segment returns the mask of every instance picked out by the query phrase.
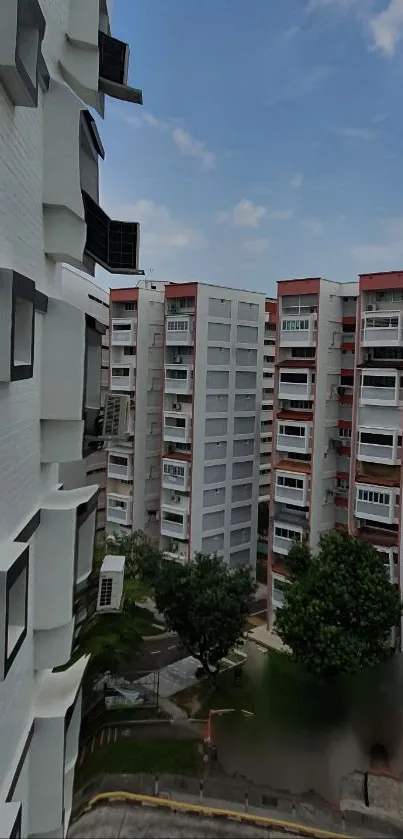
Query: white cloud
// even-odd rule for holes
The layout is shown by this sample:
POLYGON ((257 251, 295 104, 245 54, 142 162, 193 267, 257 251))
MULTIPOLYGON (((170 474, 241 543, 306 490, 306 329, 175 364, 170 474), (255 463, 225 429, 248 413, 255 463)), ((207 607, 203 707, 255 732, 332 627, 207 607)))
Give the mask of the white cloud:
POLYGON ((369 24, 373 39, 373 45, 374 49, 378 50, 389 56, 393 56, 397 45, 403 36, 403 0, 390 0, 389 4, 386 9, 371 19, 369 24))
POLYGON ((133 204, 121 205, 113 211, 114 216, 123 220, 138 221, 141 225, 141 249, 143 245, 148 251, 169 249, 184 250, 195 250, 203 247, 207 244, 203 231, 188 226, 179 220, 174 218, 166 207, 149 200, 142 199, 133 204))
POLYGON ((271 220, 278 221, 283 221, 290 220, 293 216, 293 210, 289 209, 275 210, 270 211, 269 216, 271 220))
POLYGON ((270 249, 270 241, 266 238, 257 238, 255 239, 245 240, 243 243, 243 247, 246 252, 252 255, 259 255, 266 251, 270 249))
POLYGON ((178 127, 173 129, 171 135, 174 142, 177 147, 182 154, 199 159, 206 170, 211 170, 215 165, 215 154, 207 149, 204 143, 192 137, 188 132, 181 128, 178 127))
POLYGON ((208 149, 204 142, 193 137, 190 133, 180 126, 173 124, 173 121, 167 120, 162 120, 156 117, 148 111, 142 111, 140 115, 132 115, 119 111, 120 116, 130 125, 137 128, 145 124, 170 136, 177 149, 185 156, 193 157, 201 162, 202 166, 205 170, 210 170, 214 168, 216 161, 216 156, 214 152, 208 149))
POLYGON ((351 248, 351 252, 355 258, 367 264, 371 267, 370 262, 379 263, 381 269, 383 264, 392 265, 396 266, 403 258, 403 217, 392 217, 390 218, 382 219, 379 223, 381 234, 381 241, 377 243, 358 245, 351 248))
POLYGON ((218 220, 222 222, 227 222, 237 227, 258 227, 263 218, 267 217, 267 209, 263 206, 256 204, 248 199, 243 198, 229 211, 219 213, 218 220))
POLYGON ((376 137, 376 132, 370 129, 353 127, 345 127, 341 128, 333 129, 333 133, 348 139, 355 139, 365 141, 370 141, 376 137))
POLYGON ((379 7, 378 0, 309 0, 307 11, 314 12, 329 10, 337 14, 354 14, 361 25, 365 36, 369 39, 371 48, 380 52, 389 57, 394 55, 398 44, 403 37, 403 0, 387 0, 387 6, 381 12, 377 11, 379 7))
POLYGON ((310 218, 301 220, 301 223, 306 230, 314 235, 318 236, 323 234, 325 229, 324 223, 318 219, 310 218))
POLYGON ((289 186, 295 188, 301 188, 303 184, 303 175, 300 173, 296 173, 291 180, 289 186))

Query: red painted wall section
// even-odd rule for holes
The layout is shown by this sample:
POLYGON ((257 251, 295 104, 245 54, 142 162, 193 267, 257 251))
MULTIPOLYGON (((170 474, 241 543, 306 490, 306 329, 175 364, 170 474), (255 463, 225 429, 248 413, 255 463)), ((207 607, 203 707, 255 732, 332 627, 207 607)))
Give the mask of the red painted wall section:
POLYGON ((382 272, 371 274, 363 274, 359 275, 359 281, 360 291, 385 290, 403 288, 403 271, 392 271, 390 272, 382 272))
POLYGON ((127 287, 129 288, 110 288, 110 302, 129 302, 138 300, 139 292, 138 288, 127 287))

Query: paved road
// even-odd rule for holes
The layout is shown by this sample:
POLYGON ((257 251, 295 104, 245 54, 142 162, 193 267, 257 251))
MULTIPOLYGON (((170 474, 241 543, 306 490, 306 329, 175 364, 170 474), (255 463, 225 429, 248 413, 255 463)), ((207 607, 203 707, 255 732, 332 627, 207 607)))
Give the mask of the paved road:
MULTIPOLYGON (((140 671, 148 672, 161 669, 180 660, 187 655, 180 646, 176 634, 172 636, 143 642, 143 649, 135 663, 135 670, 140 671)), ((259 617, 264 621, 266 619, 267 607, 267 602, 265 598, 254 601, 249 615, 259 617)))

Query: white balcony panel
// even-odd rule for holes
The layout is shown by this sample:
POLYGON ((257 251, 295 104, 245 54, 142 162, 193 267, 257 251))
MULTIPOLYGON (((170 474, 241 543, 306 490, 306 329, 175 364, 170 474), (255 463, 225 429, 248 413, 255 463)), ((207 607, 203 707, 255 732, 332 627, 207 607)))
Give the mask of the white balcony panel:
POLYGON ((304 474, 293 472, 277 471, 275 483, 275 501, 281 503, 288 503, 303 507, 307 506, 308 486, 308 476, 304 474))
POLYGON ((185 539, 187 535, 187 519, 186 515, 177 514, 173 511, 165 507, 161 509, 161 535, 171 537, 175 537, 179 539, 185 539), (177 520, 172 518, 173 516, 177 516, 177 520))
POLYGON ((133 479, 133 464, 131 458, 118 454, 114 455, 111 451, 108 458, 108 477, 123 480, 127 480, 129 481, 133 479), (117 458, 120 460, 125 461, 124 463, 116 462, 117 458))
POLYGON ((388 433, 383 429, 364 427, 359 427, 358 434, 357 459, 366 462, 383 463, 392 465, 396 465, 400 460, 400 449, 398 452, 398 432, 391 429, 388 433))
POLYGON ((119 366, 111 366, 111 372, 110 383, 111 391, 123 391, 128 392, 134 390, 135 375, 135 371, 132 365, 124 365, 120 364, 119 366), (125 371, 124 375, 120 372, 121 370, 125 371))
POLYGON ((178 441, 186 443, 189 443, 191 439, 191 416, 181 416, 179 412, 164 412, 164 430, 163 435, 166 442, 174 442, 178 441))
POLYGON ((367 369, 363 370, 361 380, 360 403, 362 405, 398 406, 401 395, 399 391, 399 376, 395 369, 382 370, 378 369, 367 369))
POLYGON ((281 369, 279 374, 278 395, 278 399, 303 400, 311 400, 313 397, 312 374, 310 369, 288 369, 281 369))
POLYGON ((395 488, 360 483, 356 485, 356 492, 355 513, 357 517, 392 524, 398 517, 398 508, 396 499, 397 491, 395 488))
POLYGON ((107 521, 127 526, 131 525, 132 521, 132 496, 123 496, 115 495, 108 493, 107 510, 107 521))
POLYGON ((162 487, 165 489, 178 489, 186 492, 189 488, 189 464, 186 462, 168 458, 163 458, 162 473, 162 487))
POLYGON ((192 380, 190 366, 175 364, 173 365, 165 365, 165 390, 167 393, 180 394, 189 394, 192 390, 192 380))
POLYGON ((298 423, 291 421, 279 423, 277 435, 277 449, 281 451, 292 451, 304 453, 309 453, 311 446, 311 437, 312 423, 298 423))
POLYGON ((133 318, 112 318, 111 323, 110 343, 114 346, 133 346, 136 342, 136 329, 137 321, 133 318))
POLYGON ((315 342, 315 313, 294 317, 282 317, 280 324, 280 347, 306 346, 314 346, 315 342))
POLYGON ((364 312, 362 317, 361 346, 402 346, 402 312, 392 311, 380 310, 372 312, 364 312))
POLYGON ((273 531, 273 552, 284 555, 288 555, 290 549, 295 541, 301 542, 303 538, 303 529, 300 527, 279 521, 275 521, 273 531))
POLYGON ((193 342, 193 319, 190 315, 174 316, 169 315, 166 319, 166 346, 180 346, 191 345, 193 342))

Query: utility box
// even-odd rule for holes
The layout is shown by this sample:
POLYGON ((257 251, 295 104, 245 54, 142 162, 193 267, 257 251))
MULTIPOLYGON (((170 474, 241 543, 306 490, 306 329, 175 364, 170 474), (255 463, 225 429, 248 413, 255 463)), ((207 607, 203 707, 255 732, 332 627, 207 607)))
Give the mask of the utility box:
POLYGON ((98 593, 97 612, 120 612, 123 604, 123 586, 124 580, 125 556, 106 555, 103 561, 100 572, 98 593))

